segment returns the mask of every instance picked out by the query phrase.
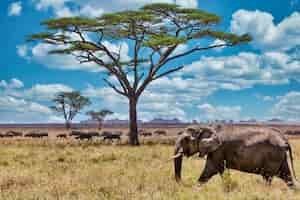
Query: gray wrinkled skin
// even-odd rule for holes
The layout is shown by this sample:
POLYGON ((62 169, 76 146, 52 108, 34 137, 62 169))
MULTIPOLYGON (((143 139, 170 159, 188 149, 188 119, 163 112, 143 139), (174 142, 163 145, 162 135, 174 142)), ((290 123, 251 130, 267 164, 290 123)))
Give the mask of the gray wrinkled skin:
POLYGON ((293 168, 292 150, 288 141, 280 131, 272 128, 253 127, 241 128, 217 126, 218 127, 208 126, 197 126, 189 126, 176 141, 174 155, 179 155, 174 159, 175 177, 178 182, 181 178, 181 169, 183 156, 191 156, 197 153, 202 157, 207 156, 205 167, 198 180, 201 183, 205 183, 213 176, 217 174, 222 175, 225 168, 233 169, 249 173, 260 174, 269 185, 275 175, 280 178, 289 186, 294 188, 295 182, 288 164, 287 152, 289 152, 291 158, 292 170, 293 168))

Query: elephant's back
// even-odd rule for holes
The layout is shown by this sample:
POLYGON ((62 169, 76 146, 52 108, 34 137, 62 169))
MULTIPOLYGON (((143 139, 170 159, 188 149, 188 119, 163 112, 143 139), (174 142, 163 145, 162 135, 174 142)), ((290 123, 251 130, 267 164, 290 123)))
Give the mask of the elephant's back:
POLYGON ((230 126, 232 127, 225 127, 221 129, 218 133, 218 135, 223 142, 233 142, 242 143, 247 146, 251 146, 259 144, 263 144, 268 143, 275 146, 280 147, 286 148, 288 145, 288 141, 286 137, 280 131, 267 127, 246 127, 244 128, 236 127, 230 126))

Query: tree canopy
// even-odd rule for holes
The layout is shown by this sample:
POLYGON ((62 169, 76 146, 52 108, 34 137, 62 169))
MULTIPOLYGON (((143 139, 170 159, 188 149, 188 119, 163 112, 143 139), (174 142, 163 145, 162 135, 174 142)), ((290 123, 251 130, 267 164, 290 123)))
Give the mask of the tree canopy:
POLYGON ((93 120, 96 120, 98 124, 98 129, 100 130, 102 128, 102 124, 104 120, 106 117, 107 116, 113 114, 113 112, 109 110, 103 109, 104 110, 97 111, 93 111, 93 110, 86 112, 86 115, 91 116, 89 117, 93 120))
POLYGON ((61 92, 56 95, 52 100, 56 105, 49 107, 53 110, 63 115, 64 118, 66 123, 66 127, 69 128, 71 123, 74 118, 83 108, 91 103, 89 99, 86 97, 82 96, 80 92, 76 91, 71 91, 73 92, 61 92))

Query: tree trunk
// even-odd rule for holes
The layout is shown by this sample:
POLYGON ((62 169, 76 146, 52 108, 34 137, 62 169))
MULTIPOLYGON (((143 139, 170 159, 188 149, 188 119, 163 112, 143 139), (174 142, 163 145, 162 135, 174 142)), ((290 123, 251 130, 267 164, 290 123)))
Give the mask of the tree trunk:
POLYGON ((70 129, 71 127, 71 125, 70 121, 66 121, 65 123, 66 129, 70 129))
POLYGON ((138 133, 137 116, 137 98, 135 97, 129 97, 129 144, 135 146, 139 145, 138 133))
POLYGON ((101 130, 102 126, 102 122, 98 121, 98 127, 97 127, 99 131, 101 130))

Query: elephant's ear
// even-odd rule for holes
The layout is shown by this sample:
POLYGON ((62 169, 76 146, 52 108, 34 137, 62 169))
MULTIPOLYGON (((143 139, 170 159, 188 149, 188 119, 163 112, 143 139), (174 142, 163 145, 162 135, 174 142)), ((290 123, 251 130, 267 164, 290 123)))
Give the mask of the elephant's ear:
POLYGON ((224 127, 224 125, 219 123, 214 123, 216 124, 212 124, 208 125, 208 128, 217 133, 218 132, 220 132, 224 127))
POLYGON ((222 124, 216 124, 214 127, 215 131, 218 132, 222 130, 223 126, 222 124))
POLYGON ((186 130, 186 134, 192 137, 197 137, 197 128, 193 127, 188 127, 186 130))
POLYGON ((205 132, 205 130, 201 128, 199 128, 197 129, 195 135, 196 133, 196 138, 199 140, 201 140, 202 137, 204 132, 205 132))

